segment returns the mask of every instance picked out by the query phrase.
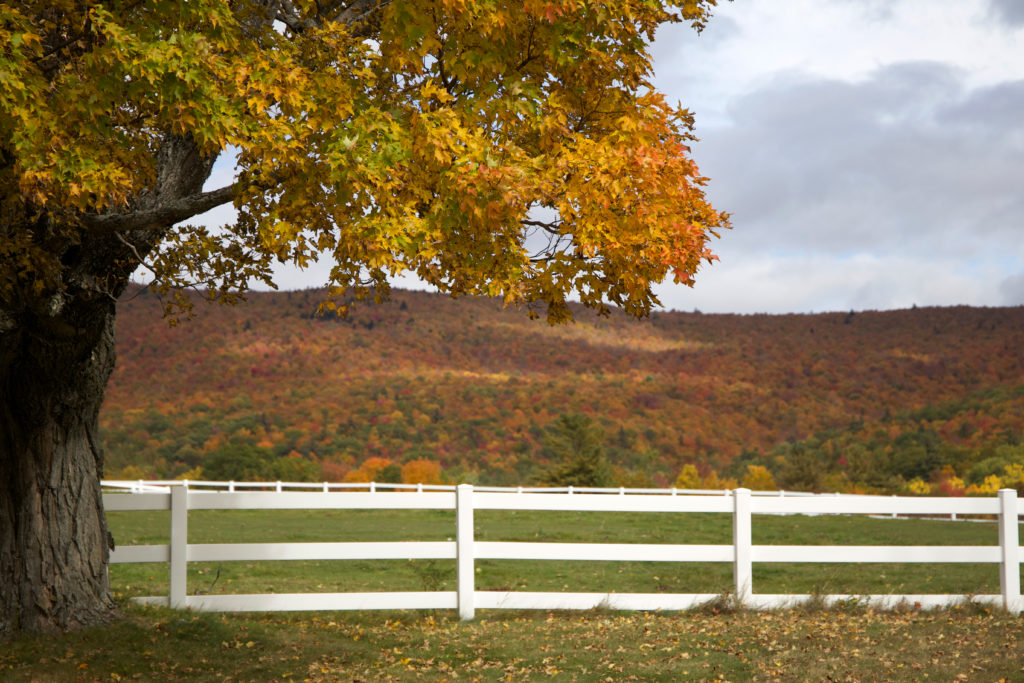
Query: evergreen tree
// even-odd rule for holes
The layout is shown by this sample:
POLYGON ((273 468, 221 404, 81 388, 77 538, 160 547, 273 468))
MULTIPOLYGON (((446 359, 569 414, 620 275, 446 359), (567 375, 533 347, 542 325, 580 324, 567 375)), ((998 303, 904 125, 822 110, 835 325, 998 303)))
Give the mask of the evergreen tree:
POLYGON ((612 486, 611 469, 605 455, 605 435, 602 428, 589 417, 581 414, 562 415, 548 426, 545 432, 541 454, 552 464, 537 476, 538 483, 551 486, 602 487, 612 486))

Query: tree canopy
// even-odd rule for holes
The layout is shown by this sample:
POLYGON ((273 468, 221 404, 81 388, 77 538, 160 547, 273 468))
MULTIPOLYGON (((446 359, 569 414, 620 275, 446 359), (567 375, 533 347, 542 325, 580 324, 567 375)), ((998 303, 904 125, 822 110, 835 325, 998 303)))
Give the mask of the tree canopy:
POLYGON ((707 238, 727 225, 727 216, 712 209, 701 191, 705 181, 687 153, 693 118, 652 89, 649 43, 660 23, 685 20, 701 28, 714 2, 531 0, 512 2, 459 0, 312 2, 96 2, 44 0, 3 4, 0 14, 3 50, 0 117, 4 211, 0 297, 58 293, 76 266, 74 250, 97 236, 115 235, 169 287, 198 282, 220 296, 270 278, 275 259, 305 265, 322 253, 334 259, 330 283, 341 289, 386 288, 387 276, 409 270, 444 293, 499 295, 510 303, 541 302, 555 321, 568 316, 564 298, 574 290, 585 304, 600 308, 608 301, 642 315, 656 302, 649 286, 669 276, 689 284, 702 259, 711 259, 707 238), (238 176, 220 187, 161 198, 161 153, 185 143, 209 165, 218 154, 235 155, 238 176), (147 234, 229 201, 238 209, 238 222, 218 229, 182 224, 155 237, 147 234))
POLYGON ((113 364, 116 301, 139 266, 148 266, 162 292, 195 284, 212 298, 232 300, 256 282, 271 284, 274 263, 330 259, 334 296, 387 295, 388 277, 409 271, 446 294, 496 296, 511 304, 539 307, 553 323, 571 318, 566 299, 572 295, 598 311, 614 305, 643 316, 657 303, 651 286, 669 276, 689 284, 701 263, 714 258, 707 243, 729 220, 707 203, 701 173, 688 154, 693 118, 652 89, 649 45, 659 24, 686 21, 700 29, 716 0, 115 0, 16 0, 0 4, 0 636, 17 629, 54 630, 103 621, 114 612, 106 572, 109 545, 99 485, 105 463, 96 439, 98 411, 113 364), (238 212, 232 224, 210 227, 189 219, 228 203, 238 212), (232 178, 210 177, 218 157, 235 162, 232 178))

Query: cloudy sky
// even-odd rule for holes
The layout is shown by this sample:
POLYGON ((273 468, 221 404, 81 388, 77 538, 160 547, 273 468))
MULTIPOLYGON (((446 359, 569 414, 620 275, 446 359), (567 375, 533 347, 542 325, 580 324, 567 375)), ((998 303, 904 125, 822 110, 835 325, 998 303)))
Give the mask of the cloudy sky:
MULTIPOLYGON (((964 304, 984 306, 1024 305, 1024 0, 721 0, 715 17, 700 36, 684 25, 662 28, 653 46, 657 88, 696 113, 695 161, 711 180, 708 191, 717 208, 731 212, 734 228, 714 244, 721 261, 699 272, 695 288, 665 284, 657 289, 665 308, 708 312, 769 313, 839 311, 964 304)), ((329 266, 322 263, 305 272, 282 269, 277 279, 284 289, 322 286, 329 266)), ((219 164, 211 181, 217 185, 231 175, 230 166, 219 164)), ((209 222, 221 224, 231 218, 214 211, 209 222)), ((395 285, 415 288, 417 281, 404 278, 395 285)))
POLYGON ((663 28, 654 44, 658 88, 694 111, 700 139, 693 152, 704 174, 710 177, 709 194, 717 207, 732 212, 734 228, 716 242, 721 261, 699 273, 695 289, 665 285, 658 292, 668 308, 722 312, 799 312, 903 308, 918 305, 1024 305, 1024 0, 738 0, 722 3, 709 27, 698 37, 684 27, 663 28))

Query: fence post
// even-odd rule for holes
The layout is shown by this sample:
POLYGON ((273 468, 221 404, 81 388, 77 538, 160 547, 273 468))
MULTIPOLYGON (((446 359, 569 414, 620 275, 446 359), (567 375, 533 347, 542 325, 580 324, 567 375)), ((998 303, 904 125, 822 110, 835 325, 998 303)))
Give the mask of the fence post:
POLYGON ((998 493, 1000 506, 999 525, 999 535, 1001 564, 1000 565, 1000 586, 1003 608, 1016 614, 1021 611, 1019 535, 1018 526, 1018 502, 1016 489, 1001 489, 998 493))
POLYGON ((473 487, 469 484, 459 484, 456 490, 456 539, 457 573, 457 602, 459 618, 464 621, 472 620, 474 616, 475 571, 473 542, 474 528, 473 487))
POLYGON ((733 491, 734 508, 733 531, 735 598, 741 604, 748 603, 752 590, 752 552, 751 507, 750 490, 745 488, 739 488, 733 491))
POLYGON ((188 490, 183 486, 175 486, 171 488, 170 513, 171 521, 170 536, 169 607, 182 609, 187 606, 187 530, 188 508, 188 490))

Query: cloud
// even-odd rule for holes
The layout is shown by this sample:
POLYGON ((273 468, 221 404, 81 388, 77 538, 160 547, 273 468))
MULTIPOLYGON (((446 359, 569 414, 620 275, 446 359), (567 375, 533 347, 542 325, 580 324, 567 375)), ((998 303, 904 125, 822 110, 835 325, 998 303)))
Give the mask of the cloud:
POLYGON ((1016 283, 1016 293, 1007 290, 1000 300, 993 300, 992 293, 1002 285, 995 274, 979 277, 977 273, 965 271, 957 259, 923 260, 911 256, 862 253, 836 260, 808 254, 738 258, 723 256, 723 263, 712 266, 701 272, 693 289, 663 285, 656 288, 664 307, 677 310, 700 310, 705 312, 761 313, 814 312, 908 308, 912 306, 967 304, 972 305, 1012 304, 1024 302, 1024 275, 1016 283))
POLYGON ((955 70, 932 62, 886 66, 859 83, 790 74, 737 100, 731 108, 732 124, 710 130, 694 148, 702 170, 713 179, 709 190, 717 206, 733 213, 736 230, 723 239, 763 254, 781 249, 838 256, 865 250, 904 253, 936 257, 987 253, 994 241, 1017 233, 1024 222, 1024 210, 1019 191, 1019 179, 1024 177, 1024 135, 1015 108, 1024 97, 1024 85, 1018 83, 977 90, 965 90, 955 70))
POLYGON ((997 83, 997 84, 976 90, 971 97, 941 113, 943 123, 948 123, 957 126, 970 126, 975 128, 978 133, 988 132, 999 137, 993 137, 988 140, 995 143, 1010 137, 1013 143, 1019 145, 1024 134, 1024 119, 1021 115, 1024 110, 1024 79, 997 83))
POLYGON ((856 82, 795 72, 783 73, 733 101, 727 112, 729 122, 706 131, 693 153, 710 179, 709 193, 717 208, 732 212, 734 227, 716 246, 722 261, 698 274, 698 287, 691 292, 661 289, 667 307, 744 312, 877 308, 959 303, 980 305, 1014 300, 1020 287, 1009 275, 1024 270, 1024 198, 1019 189, 1024 173, 1024 80, 971 89, 959 69, 935 62, 910 62, 887 65, 856 82))
POLYGON ((1011 306, 1024 305, 1024 269, 1021 272, 1006 278, 1000 283, 999 288, 1002 297, 1001 304, 1011 306))
POLYGON ((835 0, 838 6, 848 6, 855 11, 860 12, 865 19, 875 22, 884 22, 893 18, 897 7, 902 0, 835 0))
POLYGON ((1024 26, 1024 4, 1019 0, 990 0, 991 4, 991 8, 996 17, 1000 20, 1011 26, 1024 26))

